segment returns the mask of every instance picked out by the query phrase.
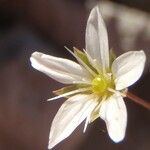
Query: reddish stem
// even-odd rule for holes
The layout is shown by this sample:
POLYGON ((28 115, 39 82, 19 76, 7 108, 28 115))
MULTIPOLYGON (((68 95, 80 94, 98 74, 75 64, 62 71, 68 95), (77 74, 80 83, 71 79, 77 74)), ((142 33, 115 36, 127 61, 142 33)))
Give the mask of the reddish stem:
POLYGON ((128 98, 140 105, 148 109, 149 111, 150 109, 150 102, 147 102, 133 94, 129 92, 127 92, 126 95, 128 98))

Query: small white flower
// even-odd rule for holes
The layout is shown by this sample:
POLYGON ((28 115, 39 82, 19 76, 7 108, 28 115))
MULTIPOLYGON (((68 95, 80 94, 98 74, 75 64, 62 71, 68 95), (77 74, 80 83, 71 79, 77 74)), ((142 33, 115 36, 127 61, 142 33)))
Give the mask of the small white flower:
POLYGON ((86 50, 84 50, 84 53, 75 48, 74 49, 74 53, 69 50, 74 56, 77 60, 79 64, 70 60, 51 56, 43 54, 38 52, 34 52, 31 57, 32 66, 36 69, 46 74, 57 81, 69 85, 55 92, 59 96, 57 96, 48 100, 54 100, 63 97, 67 97, 68 99, 62 105, 58 111, 53 121, 50 132, 49 139, 49 144, 48 148, 50 149, 60 142, 64 139, 68 137, 83 120, 86 120, 84 130, 85 131, 88 124, 93 121, 99 117, 105 121, 110 138, 115 142, 120 142, 124 138, 126 129, 127 121, 127 112, 125 104, 123 100, 123 96, 125 96, 127 88, 138 80, 142 74, 144 68, 146 57, 144 51, 130 51, 122 55, 115 59, 111 59, 113 55, 109 53, 108 39, 107 32, 105 25, 100 13, 98 5, 91 11, 87 24, 86 33, 86 50))

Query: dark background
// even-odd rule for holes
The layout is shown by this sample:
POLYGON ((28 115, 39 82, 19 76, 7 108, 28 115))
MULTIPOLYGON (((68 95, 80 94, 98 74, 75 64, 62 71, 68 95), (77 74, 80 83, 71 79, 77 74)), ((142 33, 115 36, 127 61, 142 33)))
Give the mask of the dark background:
MULTIPOLYGON (((69 47, 75 46, 80 48, 84 48, 84 39, 86 22, 89 13, 86 0, 11 0, 0 0, 0 150, 46 150, 47 148, 49 131, 52 120, 63 100, 59 100, 54 102, 46 102, 47 99, 52 96, 52 91, 62 86, 54 81, 31 67, 29 60, 31 53, 35 51, 41 51, 55 56, 71 58, 71 56, 67 53, 63 47, 65 45, 69 47)), ((83 124, 68 138, 53 149, 58 150, 112 150, 124 150, 128 149, 141 150, 150 150, 150 112, 144 108, 135 104, 131 101, 126 99, 128 114, 128 126, 125 140, 118 144, 114 144, 109 138, 106 131, 104 122, 98 119, 88 127, 87 132, 83 135, 83 124)), ((145 74, 142 77, 136 84, 129 88, 129 90, 146 100, 150 100, 149 96, 150 82, 150 75, 149 71, 150 66, 147 61, 145 74)), ((138 10, 147 15, 150 15, 150 0, 113 0, 110 6, 113 4, 120 4, 130 9, 138 10)), ((117 29, 113 30, 117 21, 113 19, 106 22, 110 36, 110 43, 111 47, 114 47, 119 54, 122 46, 119 42, 121 38, 117 33, 117 29)), ((146 39, 139 32, 139 37, 135 44, 135 50, 138 49, 143 48, 147 54, 147 59, 149 60, 150 39, 146 39)), ((95 1, 87 1, 92 4, 95 1)))

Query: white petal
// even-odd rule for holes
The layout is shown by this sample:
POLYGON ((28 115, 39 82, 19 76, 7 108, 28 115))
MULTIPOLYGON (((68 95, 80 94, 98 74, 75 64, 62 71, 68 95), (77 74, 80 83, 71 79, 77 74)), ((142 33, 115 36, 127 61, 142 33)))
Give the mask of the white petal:
POLYGON ((44 53, 34 52, 31 57, 30 59, 33 67, 38 70, 44 73, 54 79, 60 82, 65 84, 69 84, 77 82, 81 83, 85 82, 89 80, 88 74, 83 69, 80 65, 70 60, 61 58, 55 57, 48 55, 42 54, 44 53))
POLYGON ((86 32, 86 49, 88 53, 92 58, 97 60, 97 61, 101 66, 103 71, 104 70, 109 68, 109 53, 108 38, 107 31, 103 20, 99 10, 99 9, 98 5, 97 7, 93 8, 91 12, 87 23, 86 32))
POLYGON ((111 139, 115 142, 119 142, 124 139, 126 129, 127 121, 127 112, 125 104, 120 94, 115 94, 108 98, 107 100, 103 101, 101 106, 100 109, 100 116, 105 122, 107 127, 108 133, 111 139))
POLYGON ((137 81, 141 76, 143 72, 145 64, 146 58, 144 51, 130 51, 126 53, 125 53, 117 58, 113 63, 112 66, 112 70, 114 77, 116 86, 116 90, 121 90, 131 85, 137 81))
POLYGON ((96 100, 95 102, 92 95, 86 95, 80 94, 70 98, 65 102, 63 104, 60 108, 54 119, 51 127, 49 140, 49 144, 48 148, 50 149, 54 147, 57 144, 69 136, 75 129, 93 110, 97 104, 96 100))

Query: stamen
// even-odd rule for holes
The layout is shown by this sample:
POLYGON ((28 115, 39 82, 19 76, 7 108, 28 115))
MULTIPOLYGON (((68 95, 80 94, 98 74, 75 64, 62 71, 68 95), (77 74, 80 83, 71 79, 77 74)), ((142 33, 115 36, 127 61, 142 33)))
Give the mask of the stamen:
POLYGON ((79 93, 84 92, 91 90, 91 88, 82 88, 80 89, 79 89, 65 93, 54 97, 47 100, 48 101, 56 100, 57 99, 68 96, 79 93))
POLYGON ((106 98, 106 94, 105 97, 104 95, 102 99, 98 105, 95 109, 95 111, 98 111, 100 108, 104 100, 105 102, 106 98))
MULTIPOLYGON (((123 97, 127 97, 125 91, 124 92, 113 90, 115 89, 109 88, 108 87, 108 91, 113 93, 121 95, 123 97)), ((127 90, 126 89, 126 91, 127 91, 127 90)))
POLYGON ((116 93, 119 92, 111 88, 108 88, 108 91, 114 93, 116 93))
POLYGON ((86 119, 83 131, 84 134, 86 130, 90 119, 90 115, 92 114, 89 114, 86 119))

